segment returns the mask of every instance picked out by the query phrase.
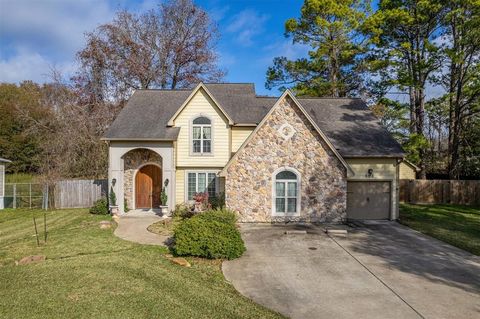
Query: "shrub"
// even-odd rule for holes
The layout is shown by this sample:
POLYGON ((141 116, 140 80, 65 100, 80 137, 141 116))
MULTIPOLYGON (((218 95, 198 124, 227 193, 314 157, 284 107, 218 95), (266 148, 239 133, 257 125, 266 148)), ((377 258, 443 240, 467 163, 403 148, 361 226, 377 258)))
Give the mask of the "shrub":
POLYGON ((182 203, 184 204, 177 204, 173 213, 174 218, 175 217, 179 217, 183 219, 192 217, 194 214, 191 206, 186 203, 182 203))
POLYGON ((210 205, 212 209, 223 209, 225 206, 225 194, 222 192, 213 197, 210 197, 209 200, 210 205))
POLYGON ((162 190, 160 198, 161 204, 162 206, 166 206, 167 205, 168 197, 167 193, 166 192, 166 187, 163 187, 162 190))
POLYGON ((235 213, 227 209, 223 208, 224 209, 218 209, 206 211, 198 214, 198 218, 200 218, 209 221, 216 221, 229 224, 234 225, 237 219, 237 217, 235 213))
POLYGON ((110 205, 112 206, 116 206, 116 195, 113 189, 113 186, 111 186, 110 193, 109 192, 110 205))
POLYGON ((202 192, 198 193, 195 193, 193 197, 193 199, 195 202, 194 206, 194 210, 195 212, 199 212, 204 211, 211 208, 211 205, 210 205, 208 192, 202 192))
POLYGON ((220 214, 216 213, 204 213, 195 216, 189 219, 182 220, 179 225, 175 227, 174 232, 175 245, 173 249, 175 254, 183 256, 187 255, 192 256, 203 257, 212 259, 219 258, 233 259, 241 256, 245 250, 244 243, 238 230, 233 223, 222 222, 216 219, 220 214))
POLYGON ((109 213, 108 208, 108 203, 106 198, 101 198, 94 203, 94 206, 91 207, 89 211, 91 214, 106 215, 109 213))

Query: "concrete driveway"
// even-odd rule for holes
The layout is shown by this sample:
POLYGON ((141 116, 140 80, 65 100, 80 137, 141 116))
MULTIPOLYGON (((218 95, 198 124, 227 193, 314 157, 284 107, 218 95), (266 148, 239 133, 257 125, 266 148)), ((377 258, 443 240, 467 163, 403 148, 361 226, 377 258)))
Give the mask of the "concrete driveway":
POLYGON ((300 226, 281 226, 246 224, 242 225, 242 234, 247 246, 247 253, 238 260, 224 262, 223 269, 225 276, 240 293, 269 308, 293 318, 476 318, 480 318, 480 258, 412 230, 394 222, 381 222, 350 228, 347 239, 336 236, 331 238, 324 233, 322 227, 307 226, 307 234, 286 235, 285 230, 300 226))

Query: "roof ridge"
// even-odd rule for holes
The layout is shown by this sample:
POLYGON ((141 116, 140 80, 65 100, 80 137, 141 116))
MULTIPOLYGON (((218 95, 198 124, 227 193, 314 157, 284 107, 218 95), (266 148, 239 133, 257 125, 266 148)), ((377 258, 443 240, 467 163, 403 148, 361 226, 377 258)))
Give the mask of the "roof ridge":
POLYGON ((225 85, 234 84, 244 84, 255 85, 255 83, 251 82, 202 82, 206 85, 213 84, 221 84, 225 85))
POLYGON ((165 91, 169 92, 182 91, 190 91, 194 89, 192 88, 188 89, 190 88, 174 89, 166 89, 153 88, 149 89, 136 89, 135 92, 140 91, 165 91))
POLYGON ((300 99, 327 99, 340 100, 344 99, 351 100, 362 100, 362 98, 358 97, 306 97, 298 96, 295 98, 300 99))

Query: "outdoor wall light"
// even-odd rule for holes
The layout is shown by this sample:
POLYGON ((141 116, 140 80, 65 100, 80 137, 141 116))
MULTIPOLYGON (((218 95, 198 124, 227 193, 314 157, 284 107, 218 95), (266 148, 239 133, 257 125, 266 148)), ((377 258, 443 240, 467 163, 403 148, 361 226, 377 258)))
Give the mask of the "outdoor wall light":
POLYGON ((115 186, 116 182, 116 178, 113 178, 112 181, 112 186, 115 186))
POLYGON ((169 179, 167 179, 169 178, 165 179, 164 184, 165 187, 167 187, 169 183, 169 179))

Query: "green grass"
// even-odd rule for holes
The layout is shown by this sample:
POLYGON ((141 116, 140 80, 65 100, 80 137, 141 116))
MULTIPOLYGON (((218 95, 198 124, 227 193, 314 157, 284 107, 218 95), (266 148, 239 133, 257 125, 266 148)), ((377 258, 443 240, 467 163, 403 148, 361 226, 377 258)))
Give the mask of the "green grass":
POLYGON ((455 205, 418 205, 402 204, 400 207, 400 222, 403 224, 423 233, 470 252, 476 255, 480 255, 480 208, 476 207, 455 205))
POLYGON ((26 173, 16 173, 12 174, 6 174, 5 177, 5 183, 35 183, 35 179, 36 179, 35 175, 30 174, 26 173))
POLYGON ((190 258, 193 267, 186 268, 173 264, 166 258, 167 250, 156 246, 141 245, 121 240, 113 235, 113 229, 101 230, 98 225, 101 220, 110 220, 109 216, 90 215, 86 210, 71 210, 47 211, 48 242, 37 247, 34 232, 32 217, 36 215, 41 238, 43 238, 43 212, 38 210, 0 210, 0 317, 7 318, 279 318, 279 315, 239 295, 230 284, 225 281, 220 269, 221 262, 190 258), (26 256, 35 254, 46 255, 46 262, 19 266, 15 266, 14 261, 26 256))

